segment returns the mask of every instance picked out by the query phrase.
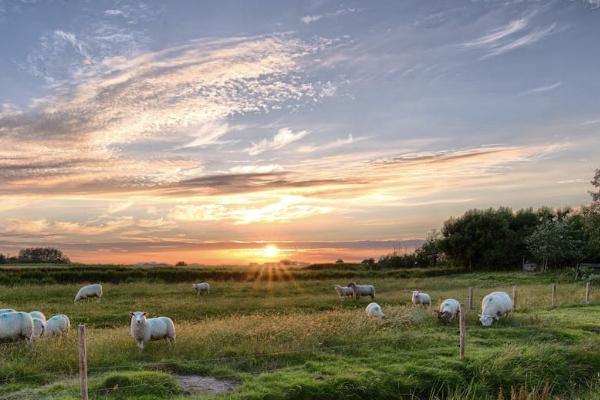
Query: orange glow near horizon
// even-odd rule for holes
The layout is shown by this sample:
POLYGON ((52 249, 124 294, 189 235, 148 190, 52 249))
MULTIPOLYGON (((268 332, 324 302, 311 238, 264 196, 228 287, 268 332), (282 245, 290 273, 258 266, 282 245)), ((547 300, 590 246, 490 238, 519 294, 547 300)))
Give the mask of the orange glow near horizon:
POLYGON ((263 255, 268 258, 272 258, 277 257, 280 253, 280 251, 278 247, 274 245, 270 244, 269 243, 263 250, 263 255))

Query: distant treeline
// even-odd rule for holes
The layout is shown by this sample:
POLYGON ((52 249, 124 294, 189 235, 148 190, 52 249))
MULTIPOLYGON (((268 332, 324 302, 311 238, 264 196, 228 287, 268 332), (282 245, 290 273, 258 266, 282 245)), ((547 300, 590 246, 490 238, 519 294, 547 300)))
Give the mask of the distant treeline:
POLYGON ((519 268, 523 260, 535 261, 545 270, 550 267, 573 266, 578 262, 587 261, 600 262, 600 168, 591 182, 595 190, 589 192, 592 197, 591 203, 578 209, 566 208, 556 210, 546 207, 535 210, 530 208, 514 211, 510 208, 502 207, 497 209, 471 210, 459 217, 451 218, 444 223, 441 231, 433 231, 428 237, 425 243, 413 253, 401 255, 395 253, 383 256, 376 262, 371 259, 362 262, 375 268, 409 268, 417 266, 423 268, 445 265, 461 267, 469 271, 484 270, 507 270, 519 268))
POLYGON ((35 263, 58 264, 69 264, 70 260, 61 250, 50 247, 41 247, 37 248, 26 248, 20 250, 18 256, 8 256, 0 253, 0 264, 14 264, 35 263))

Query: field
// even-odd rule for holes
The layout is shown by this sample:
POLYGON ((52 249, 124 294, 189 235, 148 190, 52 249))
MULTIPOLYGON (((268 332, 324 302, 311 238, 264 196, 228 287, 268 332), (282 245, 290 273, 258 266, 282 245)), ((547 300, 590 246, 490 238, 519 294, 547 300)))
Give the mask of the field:
MULTIPOLYGON (((426 277, 417 271, 412 278, 405 270, 395 273, 359 272, 358 267, 348 269, 323 267, 294 272, 270 271, 242 275, 238 280, 211 280, 211 295, 197 296, 191 291, 191 282, 131 281, 104 284, 105 297, 101 303, 91 302, 75 306, 72 301, 80 283, 33 284, 15 279, 12 285, 0 286, 0 307, 42 311, 49 315, 64 313, 70 316, 73 324, 86 323, 91 399, 152 399, 193 398, 180 384, 181 376, 213 377, 235 386, 233 390, 214 397, 241 399, 365 399, 369 398, 462 399, 510 399, 511 389, 515 399, 600 399, 600 294, 595 280, 590 305, 583 305, 584 283, 573 281, 570 273, 551 275, 512 273, 481 273, 426 277), (475 309, 467 315, 467 344, 465 361, 458 360, 458 324, 439 324, 432 309, 417 308, 410 304, 410 290, 417 288, 431 293, 435 304, 450 296, 466 302, 467 287, 474 286, 476 307, 482 296, 495 289, 510 291, 513 285, 519 286, 518 309, 514 314, 489 328, 480 327, 475 309), (165 342, 152 342, 141 354, 128 334, 129 312, 137 310, 171 317, 177 326, 177 345, 170 350, 165 342), (350 278, 377 285, 377 300, 389 318, 381 320, 367 318, 364 312, 368 299, 340 302, 333 289, 334 283, 346 284, 350 278), (558 283, 558 307, 550 308, 550 282, 558 283)), ((78 399, 78 361, 76 328, 66 339, 43 339, 30 346, 23 343, 0 343, 0 399, 78 399)))

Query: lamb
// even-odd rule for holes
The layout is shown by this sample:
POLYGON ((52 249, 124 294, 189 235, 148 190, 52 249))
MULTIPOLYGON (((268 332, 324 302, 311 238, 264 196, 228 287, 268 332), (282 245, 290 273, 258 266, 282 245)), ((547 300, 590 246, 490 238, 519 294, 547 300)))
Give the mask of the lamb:
POLYGON ((373 300, 375 299, 375 287, 372 285, 357 285, 357 284, 353 282, 346 285, 353 290, 354 298, 358 300, 361 296, 370 296, 372 301, 373 300))
POLYGON ((334 286, 334 287, 340 298, 341 299, 346 299, 349 297, 353 297, 354 293, 353 289, 349 287, 344 287, 337 285, 334 286))
POLYGON ((208 294, 210 290, 210 286, 207 282, 204 282, 200 283, 191 285, 198 295, 204 292, 205 292, 208 294))
POLYGON ((376 317, 383 318, 386 316, 385 315, 382 310, 381 306, 376 303, 372 302, 366 308, 366 312, 369 317, 376 317))
POLYGON ((412 292, 412 303, 415 305, 431 305, 431 298, 427 293, 418 291, 419 290, 415 290, 413 291, 412 292))
POLYGON ((43 336, 45 332, 45 326, 46 322, 39 318, 34 318, 36 317, 32 318, 33 322, 33 331, 32 340, 37 339, 43 336))
POLYGON ((138 312, 130 312, 131 318, 130 332, 132 337, 136 340, 138 346, 141 352, 144 348, 145 344, 152 340, 159 340, 164 339, 168 342, 170 346, 174 346, 176 336, 174 324, 170 318, 166 317, 147 318, 149 313, 137 311, 138 312))
POLYGON ((88 298, 96 297, 99 304, 103 293, 102 290, 102 286, 99 284, 92 284, 83 287, 80 289, 75 297, 74 303, 77 304, 82 300, 88 298))
POLYGON ((60 314, 52 317, 47 320, 46 323, 44 335, 47 336, 58 336, 67 335, 69 331, 70 327, 70 321, 68 317, 64 314, 60 314))
POLYGON ((13 340, 24 339, 31 343, 34 330, 33 318, 26 312, 8 312, 0 314, 0 340, 13 340))
POLYGON ((513 303, 509 295, 505 292, 492 292, 484 297, 481 304, 481 314, 479 315, 481 324, 487 327, 491 326, 494 320, 498 320, 502 315, 506 316, 512 311, 513 303))
POLYGON ((33 311, 29 313, 32 317, 33 318, 37 318, 43 321, 44 322, 46 322, 46 318, 44 314, 42 312, 38 311, 33 311))
POLYGON ((460 309, 460 304, 457 300, 453 299, 445 299, 440 305, 438 310, 436 310, 439 320, 446 322, 449 322, 453 320, 458 316, 460 309))

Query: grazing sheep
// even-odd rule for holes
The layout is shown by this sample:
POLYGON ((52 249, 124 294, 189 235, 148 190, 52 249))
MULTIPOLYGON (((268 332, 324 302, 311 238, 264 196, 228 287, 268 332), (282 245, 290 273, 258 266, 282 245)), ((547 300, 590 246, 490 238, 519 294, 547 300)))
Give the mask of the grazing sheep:
POLYGON ((415 305, 431 305, 431 298, 427 293, 418 291, 419 290, 415 290, 413 291, 412 292, 412 303, 415 305))
POLYGON ((145 344, 152 340, 158 340, 165 339, 171 346, 174 345, 176 337, 174 323, 170 318, 166 317, 147 318, 149 313, 137 311, 139 312, 130 312, 131 320, 130 331, 131 335, 136 341, 140 351, 144 349, 145 344))
POLYGON ((457 300, 453 299, 445 299, 440 305, 438 310, 436 310, 439 320, 446 322, 449 322, 453 320, 458 316, 460 309, 460 304, 457 300))
POLYGON ((34 318, 36 317, 32 318, 33 322, 33 331, 32 340, 37 339, 43 336, 45 332, 45 326, 46 322, 39 318, 34 318))
POLYGON ((56 315, 48 319, 46 323, 44 335, 47 336, 56 336, 67 335, 69 331, 70 327, 70 321, 68 317, 63 314, 59 314, 61 315, 56 315))
POLYGON ((8 312, 0 314, 0 340, 13 340, 24 339, 31 342, 34 331, 34 323, 32 318, 27 312, 8 312))
POLYGON ((372 301, 373 300, 375 299, 375 287, 372 285, 357 285, 357 284, 353 282, 346 285, 353 290, 354 298, 358 300, 361 296, 370 296, 372 301))
POLYGON ((5 309, 0 309, 0 314, 12 312, 16 312, 16 310, 7 308, 3 308, 5 309))
POLYGON ((96 297, 99 304, 103 293, 102 290, 102 286, 99 284, 92 284, 83 287, 80 289, 75 297, 74 303, 77 304, 83 299, 96 297))
POLYGON ((208 283, 204 282, 200 283, 191 285, 198 295, 204 292, 208 294, 210 290, 210 286, 208 283))
POLYGON ((366 308, 366 312, 369 317, 375 317, 384 318, 385 316, 382 310, 381 306, 376 303, 372 302, 366 308))
POLYGON ((354 291, 349 287, 344 287, 337 285, 334 286, 334 287, 340 298, 341 299, 346 299, 349 297, 353 297, 354 293, 354 291))
POLYGON ((33 318, 37 318, 43 321, 44 322, 46 322, 46 318, 44 314, 42 312, 38 311, 33 311, 29 313, 32 317, 33 318))
POLYGON ((506 316, 512 311, 513 303, 509 295, 505 292, 492 292, 484 297, 481 304, 481 314, 479 315, 481 324, 487 327, 491 326, 494 320, 498 320, 502 315, 506 316))

